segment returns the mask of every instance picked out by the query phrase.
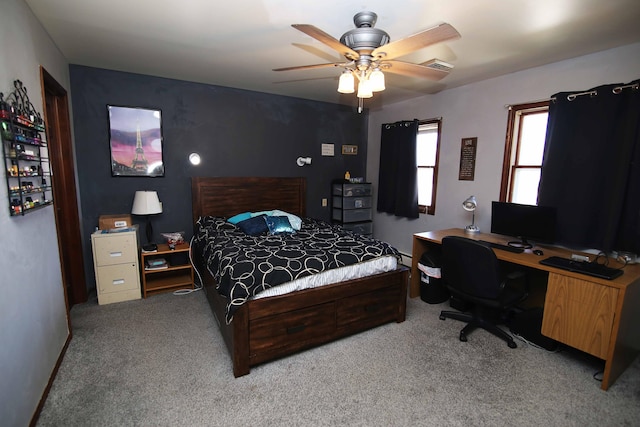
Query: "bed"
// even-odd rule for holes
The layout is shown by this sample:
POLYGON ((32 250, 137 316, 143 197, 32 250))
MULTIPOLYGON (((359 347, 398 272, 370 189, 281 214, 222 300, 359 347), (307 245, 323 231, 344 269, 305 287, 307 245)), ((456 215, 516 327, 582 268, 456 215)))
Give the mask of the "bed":
MULTIPOLYGON (((229 318, 229 300, 217 291, 218 284, 207 268, 204 254, 194 245, 192 256, 201 278, 205 293, 231 356, 234 376, 238 377, 249 373, 252 366, 282 357, 390 322, 401 322, 405 321, 408 277, 408 269, 399 265, 394 270, 314 288, 294 291, 289 293, 248 300, 234 310, 233 315, 229 318)), ((195 177, 191 179, 192 189, 192 211, 194 226, 201 219, 207 217, 230 217, 239 213, 278 209, 302 217, 306 217, 306 182, 303 178, 250 177, 195 177)))

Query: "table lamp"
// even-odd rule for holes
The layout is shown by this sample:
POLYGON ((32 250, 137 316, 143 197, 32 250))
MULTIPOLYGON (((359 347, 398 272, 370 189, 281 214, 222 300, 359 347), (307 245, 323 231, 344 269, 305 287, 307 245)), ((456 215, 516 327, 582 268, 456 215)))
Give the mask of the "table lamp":
POLYGON ((475 196, 472 195, 468 198, 462 203, 464 210, 472 212, 472 224, 465 227, 465 233, 477 233, 481 230, 475 225, 475 211, 477 207, 477 202, 475 196))
POLYGON ((152 251, 157 249, 157 245, 152 242, 153 232, 150 217, 152 215, 162 213, 162 206, 160 202, 156 191, 136 191, 134 198, 133 205, 131 213, 134 215, 147 215, 146 235, 148 243, 141 248, 146 251, 152 251))

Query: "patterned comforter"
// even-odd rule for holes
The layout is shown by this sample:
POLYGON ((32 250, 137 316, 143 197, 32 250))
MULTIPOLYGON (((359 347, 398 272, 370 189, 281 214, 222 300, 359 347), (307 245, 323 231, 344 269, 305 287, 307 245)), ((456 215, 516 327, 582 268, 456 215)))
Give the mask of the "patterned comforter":
POLYGON ((358 235, 326 222, 304 217, 301 229, 295 233, 265 234, 258 236, 250 236, 221 217, 205 217, 198 219, 195 245, 201 249, 208 269, 216 281, 219 293, 227 298, 226 315, 226 322, 230 323, 236 310, 251 297, 268 288, 316 273, 365 261, 385 255, 392 255, 400 258, 398 251, 387 243, 365 236, 358 235))

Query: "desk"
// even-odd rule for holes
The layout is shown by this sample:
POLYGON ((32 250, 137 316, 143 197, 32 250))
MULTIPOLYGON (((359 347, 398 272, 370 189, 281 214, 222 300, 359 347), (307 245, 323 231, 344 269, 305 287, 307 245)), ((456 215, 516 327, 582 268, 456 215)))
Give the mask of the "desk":
MULTIPOLYGON (((495 249, 496 256, 503 261, 527 267, 541 271, 548 275, 541 330, 542 334, 604 360, 605 366, 601 389, 606 390, 635 359, 640 352, 640 264, 625 266, 623 275, 613 280, 607 280, 567 271, 539 264, 539 260, 552 256, 570 257, 572 253, 580 252, 549 246, 539 246, 544 252, 543 256, 534 255, 529 249, 521 254, 495 249)), ((508 239, 504 236, 482 233, 468 234, 462 229, 455 228, 414 234, 413 239, 410 297, 419 296, 420 276, 417 266, 422 254, 429 251, 438 251, 443 237, 452 235, 505 244, 508 239)))

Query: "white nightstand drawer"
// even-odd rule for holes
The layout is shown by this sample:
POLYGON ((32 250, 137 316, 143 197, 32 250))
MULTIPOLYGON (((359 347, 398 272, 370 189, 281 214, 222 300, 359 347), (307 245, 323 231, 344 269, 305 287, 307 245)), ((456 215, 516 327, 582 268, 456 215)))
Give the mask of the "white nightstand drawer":
MULTIPOLYGON (((99 298, 101 294, 131 290, 135 290, 140 291, 139 273, 137 263, 133 262, 124 264, 110 266, 98 267, 96 274, 97 278, 98 294, 99 298)), ((140 298, 140 294, 138 292, 138 298, 140 298)))
POLYGON ((104 237, 99 235, 94 238, 94 260, 98 266, 104 266, 131 262, 137 260, 138 250, 135 232, 123 232, 123 234, 109 234, 104 237))

